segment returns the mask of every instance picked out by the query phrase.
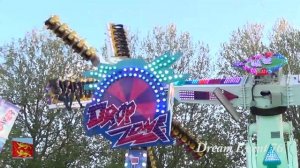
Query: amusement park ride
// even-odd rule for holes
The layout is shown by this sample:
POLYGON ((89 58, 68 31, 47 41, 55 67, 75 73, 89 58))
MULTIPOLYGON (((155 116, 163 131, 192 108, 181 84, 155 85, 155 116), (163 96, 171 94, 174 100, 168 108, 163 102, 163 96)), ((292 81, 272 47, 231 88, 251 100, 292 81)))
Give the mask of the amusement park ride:
POLYGON ((125 167, 156 167, 153 146, 174 144, 173 137, 198 159, 206 153, 204 145, 172 119, 172 109, 174 99, 183 103, 189 103, 223 105, 236 121, 240 122, 240 116, 235 107, 242 107, 249 110, 256 118, 256 122, 248 125, 248 141, 246 145, 247 168, 298 168, 297 146, 293 134, 293 127, 291 122, 284 122, 282 116, 290 105, 300 105, 300 75, 281 75, 281 69, 288 61, 282 54, 269 52, 255 55, 244 61, 235 64, 236 67, 242 68, 252 75, 241 77, 233 77, 221 79, 211 79, 189 80, 187 75, 178 75, 169 67, 180 58, 180 53, 167 53, 148 63, 141 59, 131 59, 125 31, 122 25, 109 24, 112 49, 115 57, 111 58, 113 63, 107 64, 100 63, 95 50, 87 46, 84 41, 79 38, 76 33, 60 22, 57 16, 53 16, 45 22, 46 26, 70 46, 86 60, 90 60, 97 70, 84 72, 84 76, 95 80, 88 82, 72 83, 66 86, 60 81, 53 82, 48 87, 50 98, 50 108, 61 108, 68 107, 67 95, 63 95, 58 101, 59 93, 65 93, 68 89, 72 90, 69 86, 76 85, 74 92, 78 91, 85 109, 83 114, 84 128, 89 136, 100 134, 112 142, 112 148, 127 148, 125 167))

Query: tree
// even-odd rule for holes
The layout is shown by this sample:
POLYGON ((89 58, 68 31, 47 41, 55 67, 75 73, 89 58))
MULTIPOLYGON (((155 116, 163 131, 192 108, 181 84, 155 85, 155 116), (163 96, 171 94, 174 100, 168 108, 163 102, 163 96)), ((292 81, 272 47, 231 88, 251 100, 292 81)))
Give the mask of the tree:
POLYGON ((105 165, 105 156, 109 155, 109 152, 104 154, 97 151, 101 148, 106 148, 108 144, 104 142, 102 138, 90 138, 85 136, 81 124, 82 117, 81 111, 75 110, 69 112, 63 109, 53 110, 49 110, 46 103, 45 93, 44 89, 49 79, 58 77, 71 79, 73 74, 77 78, 84 68, 86 63, 82 60, 68 48, 64 47, 63 43, 52 36, 42 31, 34 31, 27 34, 25 38, 0 47, 0 54, 3 61, 0 68, 1 94, 3 98, 12 102, 21 108, 20 113, 16 121, 9 137, 32 137, 35 148, 34 159, 25 161, 21 160, 12 160, 10 154, 9 139, 5 146, 5 150, 1 153, 0 162, 1 167, 65 167, 84 166, 89 167, 90 163, 99 163, 105 165))

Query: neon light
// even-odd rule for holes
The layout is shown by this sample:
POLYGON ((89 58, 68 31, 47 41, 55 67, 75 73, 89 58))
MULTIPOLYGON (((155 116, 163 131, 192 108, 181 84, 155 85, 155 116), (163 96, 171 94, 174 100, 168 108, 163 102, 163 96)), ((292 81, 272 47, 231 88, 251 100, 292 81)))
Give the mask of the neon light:
POLYGON ((231 78, 217 79, 207 79, 193 80, 189 80, 185 81, 185 84, 188 85, 206 85, 223 84, 240 84, 240 83, 243 78, 241 77, 229 77, 231 78))
MULTIPOLYGON (((180 90, 179 92, 179 96, 181 100, 216 100, 216 98, 212 92, 200 91, 192 91, 184 90, 180 90)), ((223 93, 225 97, 229 100, 232 100, 238 98, 238 96, 231 93, 225 90, 222 91, 225 93, 223 93)))
POLYGON ((271 52, 267 52, 263 54, 259 54, 251 56, 250 58, 244 61, 235 63, 234 66, 237 67, 242 68, 247 72, 257 76, 263 76, 272 74, 276 72, 287 63, 287 58, 282 55, 278 53, 274 54, 271 52))

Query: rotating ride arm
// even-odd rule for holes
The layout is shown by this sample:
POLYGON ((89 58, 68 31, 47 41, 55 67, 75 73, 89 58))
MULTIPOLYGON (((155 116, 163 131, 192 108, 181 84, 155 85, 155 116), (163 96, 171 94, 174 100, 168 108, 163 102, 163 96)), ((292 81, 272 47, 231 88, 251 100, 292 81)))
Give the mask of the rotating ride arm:
POLYGON ((83 80, 76 82, 72 81, 71 80, 68 88, 66 88, 65 84, 68 81, 64 81, 56 79, 53 79, 48 81, 48 85, 46 90, 49 107, 49 109, 55 109, 68 107, 73 108, 82 108, 87 105, 86 104, 90 102, 92 98, 92 91, 90 90, 85 90, 83 85, 87 85, 91 83, 96 83, 98 82, 92 79, 81 79, 83 80), (70 96, 67 104, 66 100, 65 91, 67 89, 71 90, 70 91, 70 96), (66 105, 70 103, 72 104, 68 105, 66 105))
POLYGON ((206 148, 204 144, 204 143, 201 142, 193 135, 188 131, 182 127, 181 127, 179 122, 173 120, 172 124, 171 135, 172 137, 176 139, 178 144, 181 145, 185 146, 186 151, 191 153, 195 159, 199 159, 204 156, 206 152, 206 148))
POLYGON ((111 44, 112 52, 113 50, 113 55, 116 57, 120 57, 125 58, 125 57, 129 58, 131 57, 130 55, 129 46, 128 48, 127 34, 125 30, 123 25, 121 24, 116 24, 110 23, 108 27, 111 44))
POLYGON ((82 56, 85 60, 90 61, 91 61, 94 66, 98 66, 100 62, 99 57, 98 57, 95 49, 91 47, 89 47, 86 43, 86 41, 78 37, 77 33, 69 28, 66 23, 61 23, 59 17, 55 15, 55 16, 50 17, 49 19, 45 21, 45 25, 46 25, 48 29, 52 30, 56 35, 56 36, 60 38, 68 45, 77 53, 82 56))
POLYGON ((150 167, 148 168, 157 168, 157 163, 154 152, 154 148, 152 147, 148 147, 147 150, 147 156, 148 154, 147 163, 148 161, 147 165, 150 167))
MULTIPOLYGON (((236 107, 242 107, 245 109, 250 109, 251 107, 251 112, 257 115, 273 115, 273 111, 279 109, 283 109, 285 112, 287 106, 294 105, 300 105, 300 92, 297 91, 300 89, 300 75, 284 75, 268 82, 269 79, 264 78, 242 77, 233 77, 221 79, 205 79, 185 81, 184 85, 174 85, 174 98, 180 102, 187 103, 208 104, 229 106, 236 107), (217 93, 218 87, 222 92, 222 93, 227 100, 226 103, 220 101, 219 97, 217 93)), ((280 111, 281 113, 284 111, 280 111)))

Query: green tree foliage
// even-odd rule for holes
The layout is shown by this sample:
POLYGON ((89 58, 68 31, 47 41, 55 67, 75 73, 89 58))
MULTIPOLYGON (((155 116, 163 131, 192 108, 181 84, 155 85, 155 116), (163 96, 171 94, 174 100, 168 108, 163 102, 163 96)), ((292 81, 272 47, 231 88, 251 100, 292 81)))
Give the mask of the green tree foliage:
POLYGON ((82 72, 85 63, 75 54, 69 49, 64 46, 61 41, 44 32, 34 31, 27 34, 25 38, 0 47, 0 54, 3 61, 0 68, 1 94, 3 98, 12 102, 21 108, 20 113, 16 121, 9 137, 32 137, 35 148, 34 159, 25 161, 21 160, 12 160, 10 150, 10 138, 6 143, 5 148, 0 157, 0 167, 71 167, 84 166, 89 167, 91 163, 99 163, 105 165, 105 162, 101 160, 110 154, 97 151, 106 147, 108 143, 102 142, 103 138, 90 138, 86 137, 82 128, 82 116, 81 111, 74 110, 71 112, 64 110, 49 110, 46 103, 45 94, 44 89, 49 79, 58 77, 71 79, 71 75, 78 77, 82 72))

